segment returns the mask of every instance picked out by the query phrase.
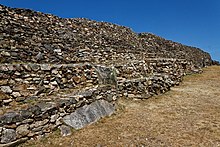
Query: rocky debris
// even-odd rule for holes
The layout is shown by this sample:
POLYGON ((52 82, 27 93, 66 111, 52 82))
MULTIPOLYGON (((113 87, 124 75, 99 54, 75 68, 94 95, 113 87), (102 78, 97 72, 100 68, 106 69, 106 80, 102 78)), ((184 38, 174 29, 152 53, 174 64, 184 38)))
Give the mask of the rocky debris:
POLYGON ((113 105, 110 103, 104 100, 99 100, 89 104, 91 105, 86 105, 78 109, 74 112, 69 115, 68 115, 63 118, 63 121, 68 125, 74 128, 75 129, 80 129, 94 122, 95 122, 101 118, 105 116, 109 116, 113 113, 115 109, 113 105))

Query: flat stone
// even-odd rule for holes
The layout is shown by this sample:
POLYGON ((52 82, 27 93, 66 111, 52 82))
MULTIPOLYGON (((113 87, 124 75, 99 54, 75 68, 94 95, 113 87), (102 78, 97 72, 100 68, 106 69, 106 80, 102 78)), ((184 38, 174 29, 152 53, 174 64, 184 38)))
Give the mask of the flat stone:
POLYGON ((3 100, 10 99, 10 96, 9 95, 4 93, 5 92, 0 91, 0 100, 3 100))
POLYGON ((75 83, 78 84, 81 82, 81 77, 77 76, 73 76, 73 78, 72 78, 75 83))
POLYGON ((16 98, 16 97, 20 97, 22 95, 18 92, 12 92, 12 94, 11 95, 16 98))
POLYGON ((7 104, 13 101, 11 98, 9 99, 7 99, 3 100, 3 103, 7 104))
POLYGON ((14 73, 14 75, 19 76, 21 76, 21 73, 17 71, 14 73))
POLYGON ((50 121, 52 123, 56 122, 56 121, 59 117, 59 115, 57 114, 53 115, 52 114, 50 121))
POLYGON ((7 94, 13 93, 12 92, 12 91, 10 87, 11 86, 1 86, 1 91, 7 94))
POLYGON ((44 112, 48 111, 52 109, 55 109, 56 108, 56 104, 52 102, 41 102, 36 105, 39 107, 40 107, 41 111, 44 112))
POLYGON ((2 131, 1 142, 2 143, 9 143, 15 140, 16 140, 16 134, 15 130, 11 129, 5 129, 2 131))
POLYGON ((44 125, 48 123, 50 121, 47 119, 45 119, 41 121, 38 121, 30 125, 31 130, 33 128, 37 128, 44 125))
POLYGON ((133 94, 128 94, 129 99, 130 98, 134 98, 136 96, 133 94))
POLYGON ((54 49, 54 52, 61 53, 63 51, 60 49, 54 49))
POLYGON ((25 125, 21 125, 16 128, 16 132, 17 136, 23 137, 29 134, 30 130, 29 132, 29 125, 27 124, 23 124, 25 125))
POLYGON ((40 66, 36 64, 31 64, 29 65, 33 71, 38 71, 40 68, 40 66))
POLYGON ((0 82, 0 86, 5 85, 9 84, 8 83, 8 80, 6 79, 1 79, 0 82))
POLYGON ((58 85, 57 81, 54 81, 50 82, 52 85, 57 86, 58 85))
POLYGON ((36 105, 32 106, 31 105, 28 109, 28 111, 32 113, 32 115, 40 115, 42 112, 40 107, 36 105))
POLYGON ((70 127, 65 125, 61 125, 59 128, 61 132, 61 135, 64 136, 68 136, 72 134, 71 128, 70 127))
POLYGON ((0 124, 7 124, 14 123, 22 121, 22 119, 21 115, 17 114, 19 113, 13 112, 8 112, 6 113, 2 116, 0 116, 0 124))
POLYGON ((28 88, 26 84, 18 84, 13 87, 13 91, 24 91, 28 89, 26 88, 28 88))
POLYGON ((22 138, 12 142, 4 144, 0 144, 0 147, 14 147, 22 143, 23 143, 28 140, 28 137, 24 137, 26 138, 22 138))
POLYGON ((114 112, 115 108, 112 104, 104 100, 99 100, 95 102, 94 102, 89 105, 84 105, 84 106, 79 108, 74 112, 69 115, 68 115, 63 118, 63 122, 72 127, 76 129, 80 129, 94 122, 95 122, 101 118, 105 116, 109 116, 110 115, 114 112))
POLYGON ((41 65, 41 70, 46 71, 50 71, 52 67, 51 65, 47 64, 41 64, 40 67, 41 65))
POLYGON ((58 70, 57 69, 53 69, 52 72, 52 74, 58 74, 58 70))

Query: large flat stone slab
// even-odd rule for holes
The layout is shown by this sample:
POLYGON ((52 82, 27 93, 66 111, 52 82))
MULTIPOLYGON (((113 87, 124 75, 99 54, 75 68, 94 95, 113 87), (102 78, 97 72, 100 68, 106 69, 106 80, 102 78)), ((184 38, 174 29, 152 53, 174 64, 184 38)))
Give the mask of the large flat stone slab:
POLYGON ((101 118, 106 116, 110 116, 115 110, 115 107, 110 103, 104 100, 99 100, 94 102, 89 105, 86 105, 80 108, 79 108, 74 112, 69 115, 68 115, 63 118, 63 122, 64 122, 68 125, 74 128, 75 129, 80 129, 92 123, 97 121, 101 118))

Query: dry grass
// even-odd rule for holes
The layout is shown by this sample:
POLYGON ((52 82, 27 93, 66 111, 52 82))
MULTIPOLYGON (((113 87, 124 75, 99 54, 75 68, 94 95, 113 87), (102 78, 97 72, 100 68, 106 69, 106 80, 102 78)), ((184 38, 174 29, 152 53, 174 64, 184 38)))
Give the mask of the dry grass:
POLYGON ((176 147, 181 146, 194 146, 215 147, 220 146, 220 67, 214 66, 204 69, 204 74, 186 76, 184 81, 180 86, 172 88, 170 91, 163 95, 157 96, 147 100, 120 100, 120 104, 126 107, 111 117, 103 119, 100 121, 81 130, 74 132, 72 136, 66 137, 61 137, 57 132, 52 134, 48 137, 40 140, 31 141, 21 146, 33 146, 40 147, 49 146, 53 147, 60 146, 80 146, 78 147, 95 146, 99 147, 106 146, 127 146, 131 147, 136 146, 172 146, 176 147))

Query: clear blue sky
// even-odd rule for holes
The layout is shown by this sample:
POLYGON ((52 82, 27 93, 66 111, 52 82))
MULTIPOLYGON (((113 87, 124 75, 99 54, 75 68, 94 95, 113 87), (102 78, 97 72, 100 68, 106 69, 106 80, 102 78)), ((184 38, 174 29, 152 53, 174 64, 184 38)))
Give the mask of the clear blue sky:
POLYGON ((176 41, 184 44, 198 47, 210 53, 213 59, 220 61, 220 0, 107 0, 38 0, 0 0, 0 4, 12 7, 27 8, 34 10, 52 14, 66 18, 74 18, 83 17, 99 21, 103 21, 110 22, 130 27, 136 32, 150 32, 170 40, 176 41))

